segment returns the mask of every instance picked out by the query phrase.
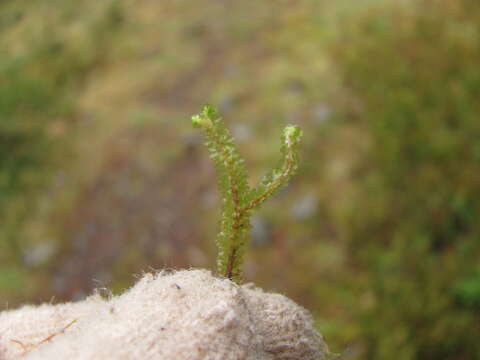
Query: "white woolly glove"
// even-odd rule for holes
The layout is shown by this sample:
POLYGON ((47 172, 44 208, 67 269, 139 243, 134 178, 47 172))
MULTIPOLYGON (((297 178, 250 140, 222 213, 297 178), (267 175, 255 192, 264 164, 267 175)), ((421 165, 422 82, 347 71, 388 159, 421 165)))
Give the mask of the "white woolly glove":
POLYGON ((311 317, 307 311, 282 295, 266 293, 249 285, 239 286, 228 280, 214 277, 206 270, 186 270, 173 273, 147 274, 132 288, 119 296, 104 300, 98 294, 80 302, 54 305, 28 306, 0 313, 0 360, 27 359, 50 359, 91 360, 95 359, 228 360, 294 360, 323 360, 328 351, 320 335, 314 328, 311 317))

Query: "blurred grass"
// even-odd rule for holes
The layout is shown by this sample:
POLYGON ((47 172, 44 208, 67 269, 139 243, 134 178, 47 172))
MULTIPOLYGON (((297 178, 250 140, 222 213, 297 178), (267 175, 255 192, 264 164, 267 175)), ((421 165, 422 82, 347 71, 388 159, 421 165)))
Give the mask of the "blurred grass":
POLYGON ((152 268, 197 266, 213 268, 218 207, 215 176, 204 148, 190 128, 189 118, 205 102, 217 103, 234 134, 256 182, 276 159, 280 128, 290 122, 301 124, 305 137, 300 176, 254 218, 252 250, 246 265, 247 278, 268 289, 285 293, 312 311, 331 348, 345 359, 479 359, 479 230, 477 222, 479 188, 479 44, 480 10, 469 0, 376 1, 280 1, 276 2, 144 1, 68 1, 9 1, 0 3, 0 168, 0 301, 11 307, 27 301, 79 299, 100 285, 120 291, 134 283, 133 275, 152 268))

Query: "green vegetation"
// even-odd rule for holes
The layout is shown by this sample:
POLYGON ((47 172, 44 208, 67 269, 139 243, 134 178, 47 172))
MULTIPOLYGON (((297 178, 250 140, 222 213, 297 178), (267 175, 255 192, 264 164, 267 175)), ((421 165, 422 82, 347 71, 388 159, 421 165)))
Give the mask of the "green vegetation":
POLYGON ((367 359, 480 359, 479 329, 480 293, 480 224, 477 217, 480 212, 480 101, 480 49, 478 35, 480 31, 480 9, 468 1, 421 1, 412 7, 393 6, 372 11, 354 24, 343 29, 343 36, 350 38, 351 46, 336 47, 336 58, 346 87, 362 106, 361 110, 349 108, 341 115, 369 137, 369 144, 357 165, 361 174, 356 181, 356 193, 350 211, 345 214, 348 225, 348 244, 352 258, 363 271, 362 290, 371 293, 372 303, 357 312, 368 346, 367 359))
MULTIPOLYGON (((319 329, 334 353, 344 353, 341 359, 370 360, 479 360, 480 312, 480 228, 477 220, 480 208, 480 41, 480 6, 469 0, 404 0, 261 2, 163 1, 0 1, 0 305, 16 306, 20 303, 79 298, 101 284, 116 291, 132 285, 132 275, 150 268, 213 267, 216 250, 210 238, 217 224, 215 173, 197 141, 198 135, 185 120, 206 100, 216 105, 229 122, 232 168, 220 168, 219 179, 244 179, 245 202, 275 187, 261 182, 263 173, 278 157, 278 140, 271 136, 292 122, 303 129, 301 167, 292 184, 269 199, 269 205, 244 215, 243 224, 253 228, 225 239, 223 262, 218 270, 227 276, 228 250, 249 248, 242 267, 245 280, 285 294, 314 312, 319 329), (259 192, 246 183, 246 163, 251 182, 259 192)), ((209 122, 218 118, 208 111, 196 119, 208 142, 209 122)), ((240 277, 240 263, 236 262, 232 277, 240 277)), ((232 194, 218 195, 229 199, 227 211, 232 210, 232 194)))
POLYGON ((42 5, 29 2, 30 10, 15 2, 0 3, 0 46, 2 50, 0 57, 0 217, 1 221, 0 236, 0 292, 7 294, 12 292, 12 285, 8 279, 16 278, 16 283, 26 285, 28 275, 24 270, 22 248, 29 243, 24 240, 27 220, 38 212, 37 201, 51 184, 55 169, 62 167, 71 154, 71 143, 77 128, 76 107, 76 98, 86 78, 94 67, 99 65, 104 58, 107 45, 119 24, 118 9, 115 3, 109 3, 95 11, 96 17, 85 23, 80 23, 81 16, 88 8, 77 14, 71 14, 71 7, 58 7, 54 4, 42 5), (46 23, 30 21, 28 11, 38 12, 38 16, 49 16, 50 22, 46 23))
POLYGON ((286 185, 298 168, 298 158, 297 149, 302 133, 298 126, 289 125, 284 129, 281 140, 281 148, 282 158, 278 165, 268 173, 257 187, 251 189, 248 183, 247 171, 244 164, 245 160, 241 158, 236 148, 232 137, 217 112, 213 107, 205 105, 201 113, 192 117, 193 125, 205 131, 206 145, 215 163, 219 176, 219 184, 222 205, 220 226, 220 230, 217 239, 218 252, 217 263, 219 273, 239 283, 243 279, 242 270, 243 260, 250 228, 250 220, 253 210, 257 209, 282 186, 286 185))

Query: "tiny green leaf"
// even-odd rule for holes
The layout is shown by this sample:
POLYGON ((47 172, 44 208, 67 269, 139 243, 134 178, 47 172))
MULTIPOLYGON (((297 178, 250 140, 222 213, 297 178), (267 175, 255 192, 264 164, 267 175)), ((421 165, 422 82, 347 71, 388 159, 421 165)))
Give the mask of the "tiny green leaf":
POLYGON ((208 104, 207 104, 203 106, 202 113, 204 117, 209 119, 218 117, 218 113, 216 109, 212 106, 208 104))
POLYGON ((201 125, 202 119, 199 115, 195 115, 191 117, 191 120, 194 127, 200 127, 201 125))
POLYGON ((192 116, 191 120, 194 127, 200 128, 201 127, 208 127, 212 126, 212 123, 209 117, 206 117, 202 115, 196 115, 192 116))

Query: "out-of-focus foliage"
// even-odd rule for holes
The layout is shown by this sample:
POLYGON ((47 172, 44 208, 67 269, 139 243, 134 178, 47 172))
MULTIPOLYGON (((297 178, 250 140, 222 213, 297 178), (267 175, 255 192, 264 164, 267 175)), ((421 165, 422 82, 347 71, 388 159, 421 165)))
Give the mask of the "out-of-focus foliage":
POLYGON ((256 183, 278 156, 278 139, 272 135, 289 123, 298 123, 304 131, 299 174, 252 217, 251 248, 245 260, 245 278, 269 290, 283 292, 312 311, 333 352, 343 353, 341 359, 478 359, 480 284, 479 252, 480 132, 478 119, 480 84, 480 8, 474 0, 256 1, 166 1, 28 0, 0 1, 0 303, 15 306, 25 301, 67 300, 81 298, 98 286, 119 290, 134 283, 132 275, 153 267, 213 267, 215 254, 212 244, 218 223, 215 173, 187 119, 205 102, 217 104, 256 183))
POLYGON ((98 65, 105 56, 106 48, 119 21, 118 10, 114 3, 94 9, 84 7, 60 6, 54 2, 39 3, 28 1, 24 3, 8 2, 0 3, 0 46, 2 50, 0 57, 0 217, 1 221, 0 236, 0 292, 8 294, 15 283, 25 290, 27 277, 22 264, 24 254, 22 250, 25 221, 37 210, 38 191, 46 191, 55 167, 65 167, 59 160, 66 161, 68 157, 69 143, 74 139, 76 96, 91 68, 98 65), (81 21, 82 17, 93 10, 87 23, 81 21), (31 16, 31 12, 37 13, 35 17, 31 16))
POLYGON ((480 6, 469 0, 440 1, 422 0, 412 5, 398 4, 371 10, 359 19, 345 24, 335 45, 336 62, 345 86, 349 92, 350 105, 344 102, 339 117, 355 124, 359 132, 367 136, 369 143, 356 166, 355 194, 351 199, 351 208, 344 214, 350 255, 362 275, 355 282, 370 298, 369 302, 356 310, 367 346, 366 359, 480 359, 480 272, 480 130, 480 6))

